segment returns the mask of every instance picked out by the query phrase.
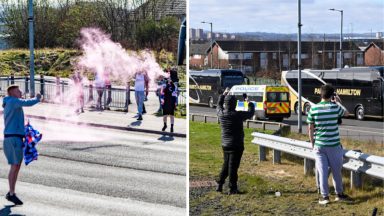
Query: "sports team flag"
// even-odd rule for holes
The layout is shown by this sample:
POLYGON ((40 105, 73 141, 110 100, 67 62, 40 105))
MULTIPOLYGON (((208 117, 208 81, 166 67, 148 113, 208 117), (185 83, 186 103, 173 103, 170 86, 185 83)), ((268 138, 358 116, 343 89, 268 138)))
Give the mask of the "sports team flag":
POLYGON ((25 139, 23 144, 23 148, 24 158, 25 165, 27 165, 34 160, 37 160, 38 158, 38 152, 36 148, 37 143, 42 139, 42 134, 38 131, 33 128, 28 121, 28 122, 25 126, 25 139))

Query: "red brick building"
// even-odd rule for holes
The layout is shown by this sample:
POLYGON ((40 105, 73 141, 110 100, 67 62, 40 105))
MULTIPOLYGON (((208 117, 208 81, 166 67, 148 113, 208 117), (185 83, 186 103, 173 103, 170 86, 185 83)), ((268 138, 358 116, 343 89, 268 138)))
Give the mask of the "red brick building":
POLYGON ((364 54, 365 61, 365 65, 368 66, 375 66, 384 65, 384 39, 383 41, 373 42, 365 49, 365 56, 364 54))
MULTIPOLYGON (((279 79, 281 71, 297 69, 297 42, 293 41, 238 41, 214 40, 213 57, 213 64, 214 68, 228 68, 239 69, 251 76, 265 76, 265 74, 272 78, 279 79)), ((331 69, 337 67, 339 59, 339 42, 321 41, 306 41, 302 43, 302 64, 303 68, 322 69, 331 69)), ((357 47, 354 43, 348 42, 343 42, 343 61, 344 65, 353 66, 364 66, 364 52, 357 47)), ((207 48, 206 57, 205 66, 210 66, 210 47, 207 48)), ((194 55, 191 49, 190 55, 194 55)))

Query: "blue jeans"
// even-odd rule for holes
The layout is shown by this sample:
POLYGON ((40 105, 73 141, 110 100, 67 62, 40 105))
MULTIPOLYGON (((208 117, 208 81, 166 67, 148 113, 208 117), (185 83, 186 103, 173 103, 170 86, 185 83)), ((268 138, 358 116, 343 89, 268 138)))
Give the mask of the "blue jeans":
POLYGON ((145 97, 145 95, 144 91, 135 91, 135 97, 137 106, 138 114, 141 115, 142 115, 143 111, 143 105, 145 97))

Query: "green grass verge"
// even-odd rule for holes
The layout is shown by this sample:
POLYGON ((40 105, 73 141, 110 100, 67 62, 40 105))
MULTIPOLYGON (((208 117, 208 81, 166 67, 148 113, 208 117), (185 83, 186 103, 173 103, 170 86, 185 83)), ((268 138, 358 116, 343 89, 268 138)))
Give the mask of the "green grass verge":
MULTIPOLYGON (((364 187, 360 189, 349 190, 349 179, 345 176, 343 180, 346 191, 353 198, 353 202, 343 203, 337 203, 333 202, 327 206, 321 206, 317 203, 318 197, 315 184, 315 178, 311 176, 304 176, 303 172, 302 159, 287 156, 283 154, 282 164, 273 165, 271 159, 271 153, 267 156, 268 162, 258 162, 258 151, 257 146, 251 144, 251 133, 257 129, 245 129, 245 149, 239 171, 239 187, 244 194, 230 196, 215 192, 213 187, 207 188, 190 188, 190 215, 197 215, 370 215, 374 206, 379 209, 378 215, 384 215, 384 194, 382 182, 365 178, 364 187), (281 191, 282 197, 276 197, 274 191, 281 191)), ((222 160, 221 137, 219 124, 190 122, 190 156, 190 181, 214 180, 220 171, 222 160)))

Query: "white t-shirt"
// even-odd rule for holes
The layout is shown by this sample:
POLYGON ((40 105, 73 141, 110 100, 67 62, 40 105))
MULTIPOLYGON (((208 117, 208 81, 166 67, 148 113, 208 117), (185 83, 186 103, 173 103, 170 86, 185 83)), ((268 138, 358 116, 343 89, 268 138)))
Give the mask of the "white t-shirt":
POLYGON ((135 91, 144 91, 145 89, 145 79, 144 74, 137 74, 135 80, 135 91))

